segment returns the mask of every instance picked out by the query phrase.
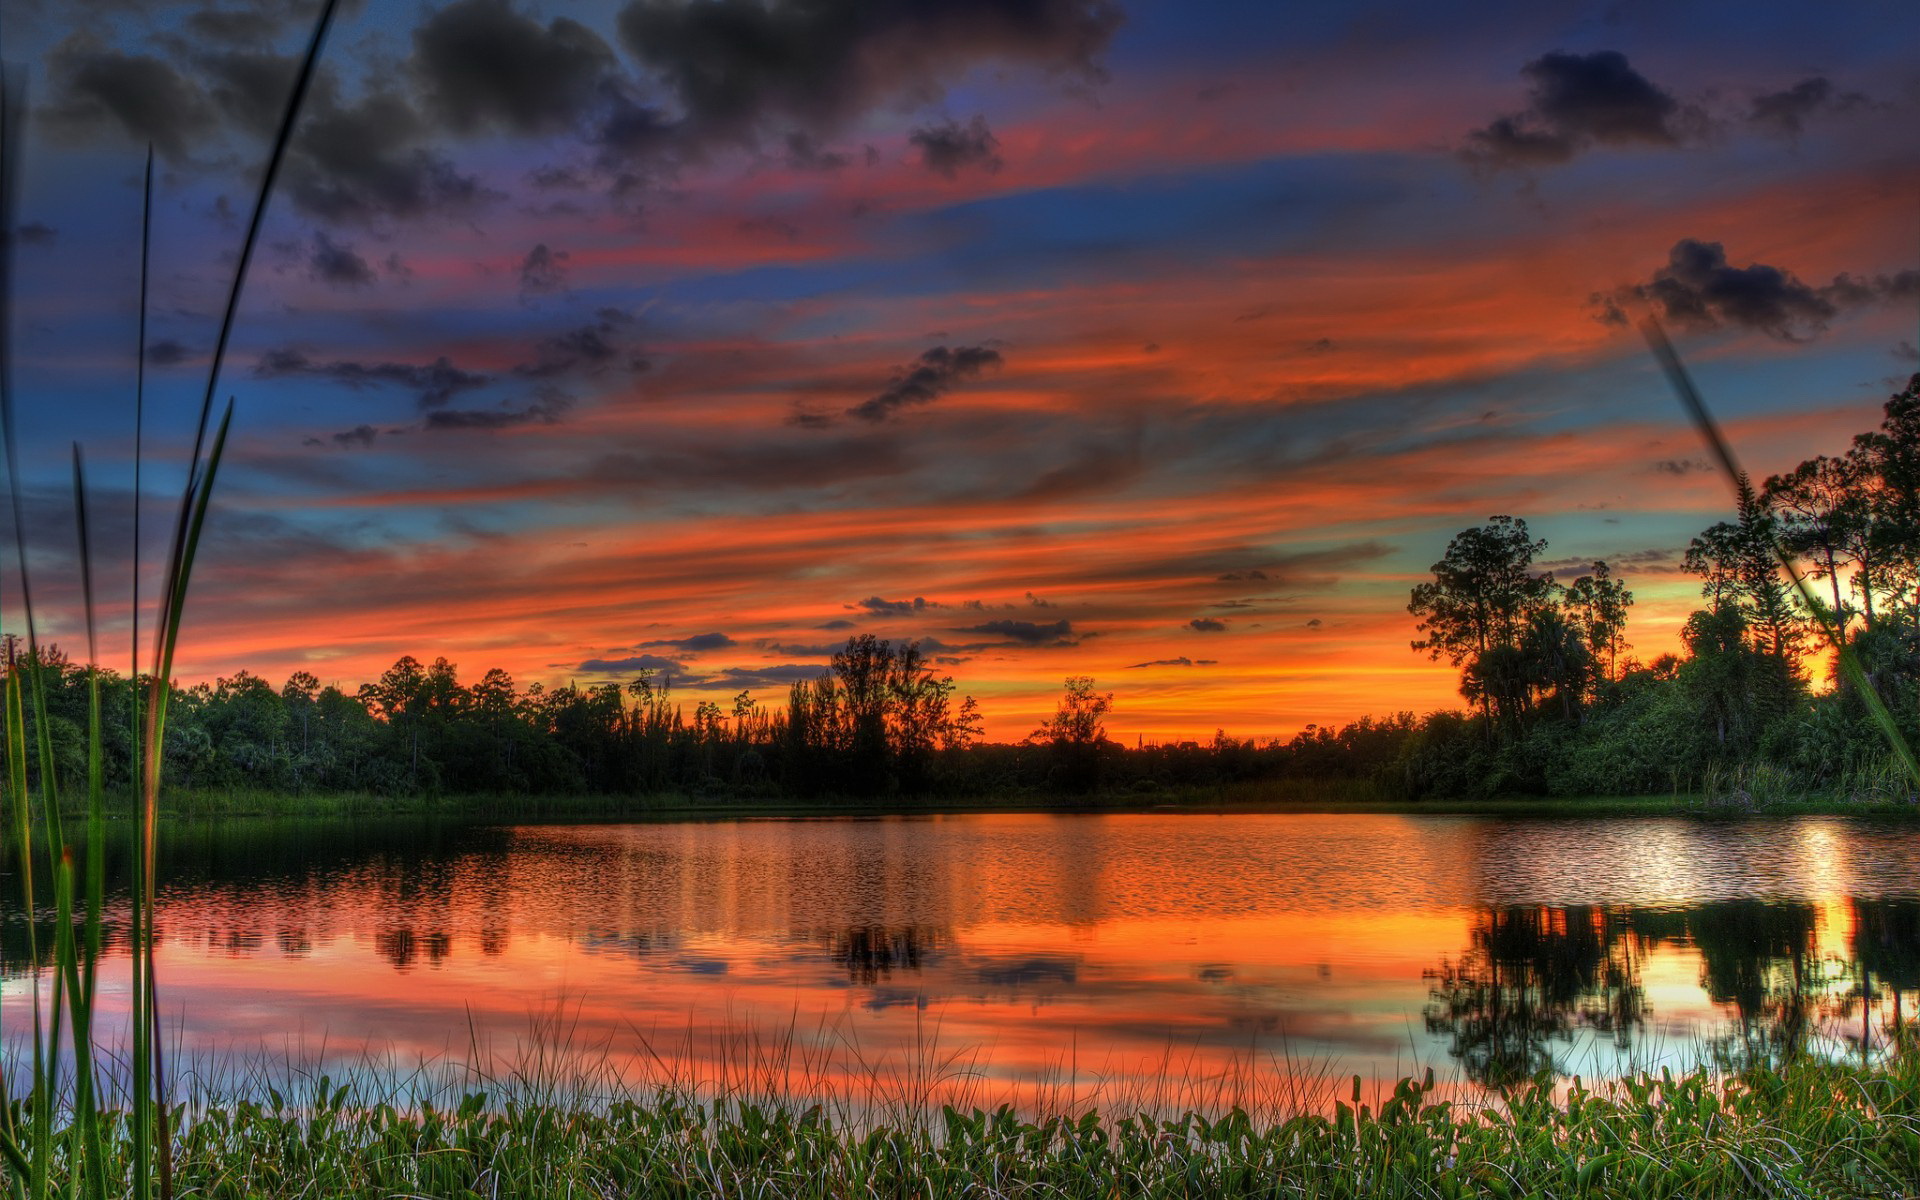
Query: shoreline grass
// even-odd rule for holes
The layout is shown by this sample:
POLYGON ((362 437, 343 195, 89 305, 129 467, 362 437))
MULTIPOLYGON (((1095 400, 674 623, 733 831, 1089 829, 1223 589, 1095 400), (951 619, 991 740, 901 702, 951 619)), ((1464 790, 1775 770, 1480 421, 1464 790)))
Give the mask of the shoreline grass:
MULTIPOLYGON (((1902 1051, 1869 1066, 1801 1059, 1778 1070, 1644 1074, 1593 1086, 1538 1079, 1483 1107, 1438 1098, 1429 1071, 1366 1103, 1358 1085, 1323 1111, 1251 1116, 1245 1112, 1160 1114, 1093 1110, 1027 1119, 1010 1108, 931 1108, 918 1118, 860 1120, 835 1105, 740 1095, 703 1099, 667 1088, 595 1101, 537 1082, 477 1079, 472 1088, 418 1095, 313 1075, 250 1100, 200 1097, 176 1108, 171 1150, 176 1194, 215 1197, 561 1196, 1008 1197, 1210 1196, 1333 1197, 1586 1196, 1601 1197, 1920 1196, 1920 1054, 1909 1040, 1902 1051)), ((130 1144, 123 1112, 103 1113, 107 1179, 125 1178, 130 1144)))
MULTIPOLYGON (((360 818, 384 816, 434 816, 482 820, 567 820, 948 815, 1006 813, 1105 813, 1446 815, 1527 818, 1685 817, 1707 819, 1759 819, 1807 816, 1852 816, 1920 818, 1920 804, 1897 796, 1837 793, 1732 801, 1699 793, 1582 797, 1515 796, 1494 798, 1397 800, 1382 797, 1363 787, 1309 787, 1256 783, 1081 795, 1015 792, 976 796, 790 798, 653 794, 457 794, 291 793, 256 789, 175 791, 162 796, 162 815, 183 819, 238 818, 360 818)), ((107 817, 131 815, 130 801, 122 796, 108 800, 107 817)))

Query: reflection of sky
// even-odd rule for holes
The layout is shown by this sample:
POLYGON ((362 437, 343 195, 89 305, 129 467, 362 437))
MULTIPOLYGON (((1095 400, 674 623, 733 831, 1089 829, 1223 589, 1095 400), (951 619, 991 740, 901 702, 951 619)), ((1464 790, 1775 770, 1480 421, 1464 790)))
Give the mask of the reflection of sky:
MULTIPOLYGON (((1727 505, 1632 333, 1595 322, 1589 298, 1650 277, 1681 238, 1724 242, 1731 263, 1777 265, 1813 285, 1912 268, 1914 12, 1903 6, 1589 6, 1205 5, 1133 0, 1088 70, 1009 40, 868 96, 816 139, 847 165, 810 171, 782 159, 779 131, 714 147, 616 197, 572 125, 527 137, 432 128, 421 145, 491 197, 469 210, 329 222, 286 197, 274 208, 223 388, 240 404, 236 437, 179 664, 188 678, 305 668, 352 688, 404 653, 449 656, 468 679, 501 665, 523 682, 589 679, 649 641, 724 631, 733 645, 683 657, 682 684, 777 694, 781 667, 822 665, 836 619, 886 636, 978 643, 960 630, 996 618, 1071 622, 1061 644, 1009 642, 946 655, 998 738, 1025 734, 1068 674, 1092 674, 1119 693, 1116 737, 1290 732, 1307 722, 1455 704, 1453 673, 1407 653, 1406 591, 1458 529, 1498 511, 1526 515, 1568 565, 1607 556, 1637 592, 1635 650, 1667 650, 1693 598, 1677 552, 1727 505), (1528 106, 1523 66, 1551 51, 1619 51, 1691 120, 1677 143, 1589 144, 1559 167, 1477 172, 1459 158, 1471 132, 1528 106), (845 416, 934 346, 997 347, 1005 362, 877 425, 845 416), (448 364, 485 380, 433 411, 407 385, 255 371, 289 348, 317 367, 448 364), (920 160, 912 130, 978 114, 991 126, 1000 165, 939 174, 920 160), (1818 75, 1835 96, 1790 138, 1750 120, 1752 101, 1818 75), (367 278, 345 286, 315 274, 319 235, 365 262, 367 278), (567 255, 557 287, 523 293, 520 268, 536 244, 567 255), (590 329, 610 347, 600 367, 556 366, 554 345, 590 329), (499 430, 433 428, 432 411, 495 419, 499 430), (584 183, 554 191, 530 179, 552 165, 580 169, 584 183), (546 383, 566 391, 571 408, 532 408, 546 383), (906 612, 860 605, 920 596, 934 605, 906 612)), ((20 247, 22 430, 54 636, 78 642, 66 563, 65 444, 81 437, 92 454, 103 555, 124 562, 137 149, 112 120, 58 120, 74 48, 152 56, 202 84, 210 58, 179 3, 120 10, 111 30, 65 5, 9 6, 9 56, 31 64, 40 103, 21 217, 46 232, 20 247)), ((1685 347, 1756 473, 1843 447, 1914 364, 1912 302, 1857 305, 1796 343, 1735 326, 1689 335, 1685 347)), ((196 408, 222 266, 257 143, 214 120, 160 171, 153 337, 179 350, 151 373, 153 446, 172 465, 196 408)), ((418 6, 366 5, 331 40, 346 102, 376 84, 405 91, 418 6)), ((613 45, 616 3, 563 6, 613 45)), ((648 96, 661 85, 618 48, 619 70, 648 96)), ((174 469, 149 475, 156 514, 174 469)), ((297 44, 290 26, 251 50, 297 44)))
MULTIPOLYGON (((1815 935, 1807 954, 1834 996, 1850 987, 1848 896, 1911 895, 1917 852, 1903 829, 1822 820, 1748 825, 1668 821, 1540 823, 1387 817, 973 817, 524 828, 422 851, 352 852, 300 874, 180 885, 167 894, 160 969, 169 1021, 186 1053, 467 1062, 479 1047, 506 1060, 534 1045, 561 1046, 591 1068, 710 1082, 737 1068, 739 1055, 805 1054, 812 1086, 851 1089, 871 1071, 900 1072, 929 1057, 968 1064, 970 1084, 990 1095, 1022 1094, 1063 1074, 1128 1095, 1176 1079, 1272 1089, 1322 1075, 1390 1078, 1429 1065, 1449 1077, 1449 1034, 1426 1027, 1434 970, 1469 959, 1487 906, 1602 905, 1654 921, 1616 950, 1637 964, 1647 1014, 1626 1052, 1575 1020, 1571 1040, 1548 1043, 1560 1063, 1591 1078, 1630 1065, 1692 1062, 1705 1039, 1737 1032, 1732 1009, 1705 994, 1701 952, 1666 915, 1731 901, 1814 902, 1815 935), (1632 861, 1618 853, 1622 834, 1644 847, 1632 861), (1665 873, 1634 868, 1648 857, 1677 864, 1665 873)), ((125 996, 115 960, 103 1008, 121 1018, 125 996)))

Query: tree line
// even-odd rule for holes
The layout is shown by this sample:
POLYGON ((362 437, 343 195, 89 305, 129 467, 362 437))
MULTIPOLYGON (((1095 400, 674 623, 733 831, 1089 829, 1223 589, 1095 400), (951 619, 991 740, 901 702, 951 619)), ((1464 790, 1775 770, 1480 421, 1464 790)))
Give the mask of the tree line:
MULTIPOLYGON (((645 669, 626 682, 521 686, 501 668, 463 682, 453 662, 402 657, 375 680, 350 692, 298 670, 279 687, 250 671, 171 691, 163 763, 169 785, 199 790, 252 788, 288 792, 604 794, 684 794, 740 797, 922 795, 997 784, 1091 790, 1113 746, 1102 721, 1112 702, 1085 677, 1068 678, 1058 710, 1013 755, 985 763, 979 704, 930 664, 919 644, 861 635, 849 639, 817 678, 792 683, 782 707, 769 707, 742 690, 727 706, 707 698, 683 704, 664 675, 645 669)), ((55 770, 76 787, 86 774, 89 670, 53 646, 38 652, 55 770)), ((130 791, 133 687, 125 676, 98 668, 103 728, 103 765, 108 788, 130 791)), ((37 664, 33 653, 9 640, 0 667, 25 671, 37 664)), ((40 736, 29 713, 29 739, 40 736)))
POLYGON ((1860 434, 1839 454, 1816 456, 1762 482, 1736 478, 1734 513, 1690 539, 1681 566, 1699 580, 1702 604, 1683 623, 1680 651, 1643 660, 1624 654, 1631 592, 1599 561, 1567 587, 1532 566, 1546 542, 1531 537, 1523 520, 1502 515, 1457 535, 1408 603, 1423 636, 1412 647, 1457 665, 1471 714, 1436 714, 1417 724, 1402 762, 1410 789, 1449 792, 1501 790, 1576 794, 1690 790, 1728 780, 1744 791, 1830 789, 1910 790, 1857 688, 1835 669, 1832 688, 1816 691, 1811 682, 1815 660, 1847 646, 1911 745, 1920 732, 1920 373, 1884 405, 1880 426, 1860 434), (1802 592, 1784 568, 1783 558, 1812 586, 1802 592))
MULTIPOLYGON (((794 682, 778 707, 741 692, 729 703, 680 701, 665 678, 644 670, 624 683, 524 687, 499 668, 464 682, 451 662, 403 657, 377 679, 349 693, 300 670, 278 687, 249 672, 173 691, 164 754, 168 781, 184 788, 376 793, 669 794, 748 798, 1120 793, 1280 779, 1385 798, 1625 794, 1722 789, 1744 792, 1907 788, 1861 698, 1847 682, 1815 692, 1811 661, 1846 644, 1910 741, 1920 741, 1920 373, 1886 403, 1882 422, 1839 455, 1815 457, 1759 485, 1739 479, 1734 513, 1691 539, 1681 562, 1700 582, 1701 606, 1685 621, 1679 651, 1641 660, 1627 635, 1633 592, 1603 561, 1562 582, 1534 565, 1547 544, 1511 515, 1460 532, 1408 601, 1420 635, 1412 647, 1459 667, 1466 710, 1363 718, 1340 727, 1311 725, 1291 738, 1239 739, 1218 730, 1211 739, 1121 747, 1105 735, 1113 698, 1086 676, 1068 679, 1054 715, 1019 744, 985 744, 978 705, 926 659, 918 642, 851 637, 817 679, 794 682), (1783 550, 1816 586, 1811 604, 1780 570, 1783 550)), ((85 776, 87 671, 54 648, 42 648, 50 738, 61 775, 85 776)), ((126 677, 100 670, 108 786, 128 788, 131 690, 126 677)), ((29 653, 9 643, 1 666, 19 670, 29 653)))

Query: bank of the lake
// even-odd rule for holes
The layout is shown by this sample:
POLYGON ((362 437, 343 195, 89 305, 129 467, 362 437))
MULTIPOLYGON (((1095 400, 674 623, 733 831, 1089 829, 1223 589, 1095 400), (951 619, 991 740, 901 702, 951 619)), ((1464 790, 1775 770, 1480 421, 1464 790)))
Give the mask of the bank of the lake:
POLYGON ((252 789, 210 790, 176 789, 162 795, 162 815, 183 818, 272 817, 337 817, 419 815, 499 820, 690 818, 744 816, 889 815, 1044 812, 1341 813, 1523 817, 1589 817, 1920 816, 1920 798, 1885 794, 1814 793, 1756 798, 1745 793, 1713 794, 1686 792, 1631 796, 1446 798, 1396 799, 1362 783, 1266 781, 1237 784, 1084 794, 1011 791, 982 795, 784 797, 669 792, 637 795, 598 794, 289 792, 252 789))
MULTIPOLYGON (((1468 1108, 1436 1099, 1412 1079, 1369 1104, 1359 1090, 1327 1111, 1261 1120, 1238 1112, 1171 1119, 1091 1112, 1027 1122, 1008 1111, 937 1111, 874 1123, 845 1120, 818 1106, 730 1101, 702 1104, 670 1095, 593 1104, 470 1093, 436 1107, 397 1097, 371 1102, 355 1084, 324 1080, 264 1104, 212 1102, 176 1114, 174 1194, 216 1198, 435 1196, 888 1197, 1398 1197, 1529 1196, 1744 1198, 1756 1196, 1898 1198, 1920 1195, 1920 1052, 1909 1042, 1901 1053, 1868 1067, 1810 1060, 1734 1075, 1639 1076, 1595 1087, 1528 1085, 1509 1095, 1505 1106, 1468 1108)), ((125 1178, 125 1124, 116 1123, 109 1160, 125 1178)))

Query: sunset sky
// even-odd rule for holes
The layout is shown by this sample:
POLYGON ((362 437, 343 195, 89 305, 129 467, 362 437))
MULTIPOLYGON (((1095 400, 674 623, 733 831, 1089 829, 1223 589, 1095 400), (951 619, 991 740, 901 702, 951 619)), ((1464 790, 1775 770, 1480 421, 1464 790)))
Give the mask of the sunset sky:
MULTIPOLYGON (((219 394, 237 399, 236 430, 183 634, 182 679, 303 670, 351 689, 406 653, 554 685, 669 670, 683 696, 777 700, 854 632, 920 640, 981 704, 992 738, 1024 736, 1074 674, 1116 693, 1115 738, 1289 734, 1309 723, 1458 705, 1453 670, 1411 652, 1407 594, 1458 530, 1501 512, 1526 517, 1563 579, 1605 557, 1638 596, 1628 638, 1644 658, 1671 648, 1698 589, 1677 567, 1686 540, 1731 505, 1625 313, 1665 315, 1748 466, 1760 476, 1843 446, 1920 364, 1920 7, 1907 3, 1290 4, 1059 0, 635 0, 627 4, 369 0, 343 8, 272 207, 219 394)), ((160 557, 253 184, 315 7, 307 0, 223 4, 10 0, 0 21, 0 56, 27 69, 33 107, 19 213, 16 387, 35 580, 53 638, 79 649, 67 442, 85 443, 102 543, 103 650, 125 669, 141 156, 157 152, 143 555, 160 557)))

